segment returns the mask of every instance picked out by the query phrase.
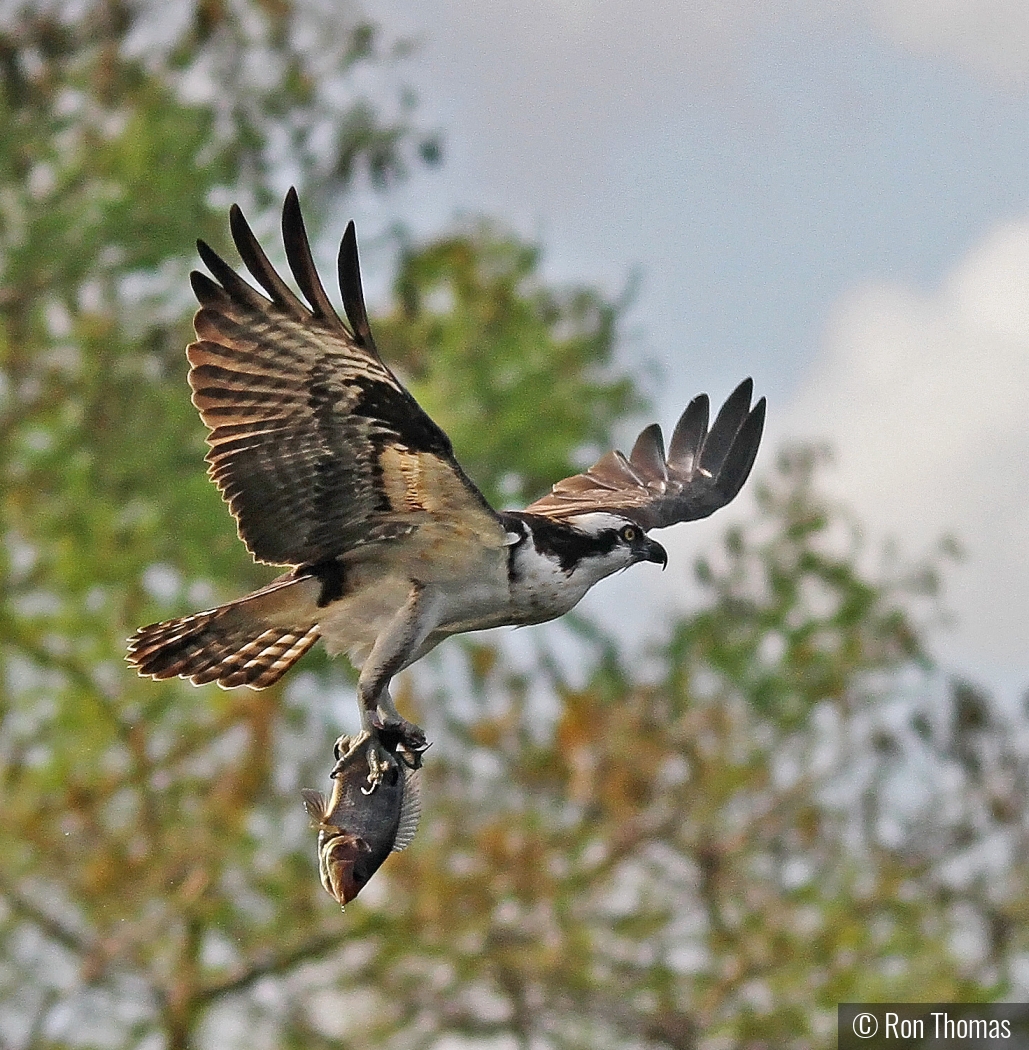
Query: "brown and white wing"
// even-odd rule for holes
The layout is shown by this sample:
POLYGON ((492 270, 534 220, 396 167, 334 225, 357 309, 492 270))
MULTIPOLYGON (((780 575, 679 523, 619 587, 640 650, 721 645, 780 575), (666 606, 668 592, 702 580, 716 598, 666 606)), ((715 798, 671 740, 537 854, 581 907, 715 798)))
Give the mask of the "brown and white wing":
POLYGON ((763 397, 752 407, 753 382, 748 378, 730 395, 708 431, 709 405, 707 394, 698 395, 690 403, 677 423, 666 458, 661 428, 655 423, 641 432, 628 459, 620 451, 609 452, 585 472, 557 482, 552 491, 525 509, 557 519, 600 510, 625 516, 647 530, 705 517, 734 500, 748 477, 756 457, 763 429, 766 403, 763 397))
POLYGON ((283 206, 282 229, 288 263, 306 303, 297 296, 274 269, 238 207, 230 211, 231 233, 244 264, 268 296, 259 293, 201 240, 197 249, 215 279, 194 271, 190 280, 201 307, 193 321, 198 339, 187 348, 193 401, 208 429, 210 474, 236 517, 240 537, 257 560, 274 564, 317 563, 367 543, 402 536, 426 520, 457 523, 491 547, 503 545, 503 530, 495 513, 455 460, 449 438, 422 409, 380 358, 370 333, 361 285, 354 227, 349 223, 340 247, 338 271, 348 330, 334 309, 317 274, 295 191, 290 189, 283 206))

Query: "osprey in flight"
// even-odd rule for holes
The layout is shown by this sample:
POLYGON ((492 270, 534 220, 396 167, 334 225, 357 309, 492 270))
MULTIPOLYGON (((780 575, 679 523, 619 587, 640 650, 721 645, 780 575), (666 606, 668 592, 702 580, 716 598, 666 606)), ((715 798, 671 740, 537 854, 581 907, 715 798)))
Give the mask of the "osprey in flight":
POLYGON ((213 277, 193 271, 190 281, 201 306, 193 321, 198 339, 187 347, 192 399, 209 431, 209 471, 237 522, 239 535, 256 561, 290 567, 271 584, 218 608, 144 627, 130 641, 128 660, 141 675, 260 688, 273 684, 321 638, 330 654, 346 652, 360 672, 358 690, 364 737, 389 730, 413 753, 425 747, 424 734, 397 713, 389 693, 390 679, 452 634, 504 625, 538 624, 566 613, 602 578, 638 562, 667 563, 664 547, 646 535, 649 530, 708 516, 735 498, 751 471, 763 430, 765 399, 751 406, 752 380, 739 384, 708 429, 708 396, 695 396, 676 425, 666 457, 660 426, 644 428, 628 457, 611 451, 586 472, 563 480, 524 511, 495 511, 457 463, 448 436, 431 420, 376 352, 363 299, 353 222, 346 229, 337 259, 346 326, 333 308, 316 271, 295 190, 283 203, 282 229, 287 258, 304 303, 273 268, 238 207, 230 209, 230 228, 241 258, 265 295, 244 280, 202 240, 197 250, 213 277))

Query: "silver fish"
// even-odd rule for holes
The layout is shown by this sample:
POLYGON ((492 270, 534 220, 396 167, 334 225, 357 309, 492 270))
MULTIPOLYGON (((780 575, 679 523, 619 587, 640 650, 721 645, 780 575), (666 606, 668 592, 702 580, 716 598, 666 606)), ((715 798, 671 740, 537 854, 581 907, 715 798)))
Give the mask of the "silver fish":
POLYGON ((330 798, 313 789, 302 789, 305 807, 318 831, 319 872, 322 885, 343 906, 354 898, 391 853, 403 850, 413 839, 420 817, 420 786, 417 772, 421 764, 421 747, 416 750, 405 748, 395 733, 374 730, 355 738, 341 736, 333 747, 337 763, 331 775, 335 780, 330 798))

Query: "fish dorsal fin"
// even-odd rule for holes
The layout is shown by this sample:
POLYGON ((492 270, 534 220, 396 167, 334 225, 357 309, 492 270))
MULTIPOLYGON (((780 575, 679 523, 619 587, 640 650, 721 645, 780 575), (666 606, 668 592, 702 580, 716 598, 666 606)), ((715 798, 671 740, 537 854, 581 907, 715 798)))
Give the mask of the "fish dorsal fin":
POLYGON ((405 778, 403 800, 395 840, 391 852, 400 852, 410 844, 417 830, 421 814, 421 787, 418 772, 408 772, 405 778))
POLYGON ((321 824, 327 814, 325 796, 317 790, 304 788, 301 792, 307 813, 316 824, 321 824))

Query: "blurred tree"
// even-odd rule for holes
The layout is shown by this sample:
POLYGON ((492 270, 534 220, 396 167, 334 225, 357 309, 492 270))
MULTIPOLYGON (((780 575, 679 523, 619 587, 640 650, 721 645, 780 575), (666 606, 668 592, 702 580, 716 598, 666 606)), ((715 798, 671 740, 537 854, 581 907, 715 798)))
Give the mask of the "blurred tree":
MULTIPOLYGON (((929 611, 938 582, 932 565, 894 566, 881 579, 861 569, 862 547, 814 487, 817 453, 801 449, 782 456, 776 476, 758 487, 759 517, 727 535, 722 555, 698 566, 710 596, 699 611, 671 625, 645 680, 599 636, 590 681, 575 689, 553 661, 532 673, 516 672, 492 646, 471 646, 469 687, 479 704, 471 717, 450 717, 440 754, 426 768, 430 819, 413 847, 384 871, 353 927, 346 952, 298 979, 290 1023, 300 1046, 314 1032, 360 1046, 434 1046, 444 1035, 476 1044, 556 1047, 834 1047, 836 1004, 842 1001, 977 1001, 1013 991, 1024 950, 1029 765, 1024 714, 1001 714, 984 694, 961 682, 944 689, 927 668, 917 610, 929 611), (318 1009, 318 983, 360 1009, 335 1013, 318 1009), (551 721, 541 727, 536 697, 545 685, 559 698, 551 721)), ((420 701, 446 713, 455 682, 420 701)))
MULTIPOLYGON (((328 5, 230 2, 176 7, 106 3, 24 8, 0 30, 0 462, 4 485, 0 672, 0 1041, 15 1047, 433 1046, 442 1036, 558 1046, 832 1045, 832 1004, 847 997, 976 998, 1018 987, 1017 961, 1025 954, 1028 772, 1025 717, 1000 711, 971 683, 935 690, 915 609, 936 584, 932 567, 870 575, 841 513, 818 500, 811 454, 794 453, 760 492, 760 515, 699 568, 711 600, 667 629, 642 675, 598 632, 585 632, 578 689, 541 644, 538 668, 516 673, 498 642, 451 644, 445 690, 427 673, 406 676, 401 703, 423 708, 438 740, 429 760, 426 823, 409 852, 390 861, 343 917, 320 887, 299 786, 324 786, 338 710, 354 708, 342 666, 312 656, 284 685, 259 693, 137 681, 122 664, 123 639, 138 624, 243 591, 269 574, 251 564, 201 466, 204 437, 184 384, 192 238, 224 244, 226 201, 272 206, 282 181, 298 181, 316 216, 355 177, 385 184, 439 144, 411 126, 406 92, 388 114, 352 90, 353 74, 390 70, 394 55, 366 22, 328 5)), ((499 502, 535 496, 639 401, 611 366, 619 306, 590 291, 554 292, 539 281, 535 249, 485 224, 405 253, 378 340, 452 438, 467 467, 499 502)))
POLYGON ((629 380, 611 376, 617 317, 626 302, 608 302, 590 289, 555 290, 543 287, 536 276, 540 252, 483 221, 423 249, 405 248, 394 284, 395 310, 377 321, 377 337, 393 360, 405 362, 413 393, 443 419, 462 464, 496 506, 523 506, 569 472, 569 449, 578 443, 596 454, 606 450, 610 422, 642 405, 629 380), (535 415, 542 405, 546 406, 545 426, 535 415))
MULTIPOLYGON (((403 172, 410 151, 432 160, 437 148, 406 123, 407 96, 387 118, 348 88, 350 70, 388 66, 370 25, 328 6, 241 3, 184 8, 108 3, 24 9, 0 31, 0 267, 0 444, 3 475, 3 606, 0 612, 0 781, 5 812, 0 832, 0 1038, 22 1046, 136 1045, 147 1037, 172 1048, 192 1045, 214 1004, 337 947, 342 927, 313 876, 311 835, 298 804, 298 787, 323 781, 338 726, 329 707, 342 672, 314 659, 293 703, 278 689, 236 694, 135 680, 123 665, 124 639, 136 625, 242 590, 270 572, 252 565, 202 468, 203 434, 184 383, 193 238, 226 241, 225 205, 230 198, 278 204, 272 185, 285 177, 303 184, 314 214, 361 172, 380 184, 403 172)), ((541 375, 556 361, 597 373, 589 388, 596 417, 585 432, 564 426, 559 469, 572 469, 571 452, 631 402, 626 383, 600 377, 613 352, 613 308, 591 293, 574 294, 567 304, 538 284, 532 250, 497 233, 468 244, 470 270, 485 273, 494 257, 520 261, 463 301, 483 315, 488 295, 504 296, 515 324, 532 324, 541 375)), ((451 337, 432 363, 408 362, 432 393, 437 371, 471 358, 473 348, 451 337)), ((527 409, 510 427, 509 463, 521 470, 536 419, 527 409)), ((400 367, 414 341, 395 325, 400 367)))

